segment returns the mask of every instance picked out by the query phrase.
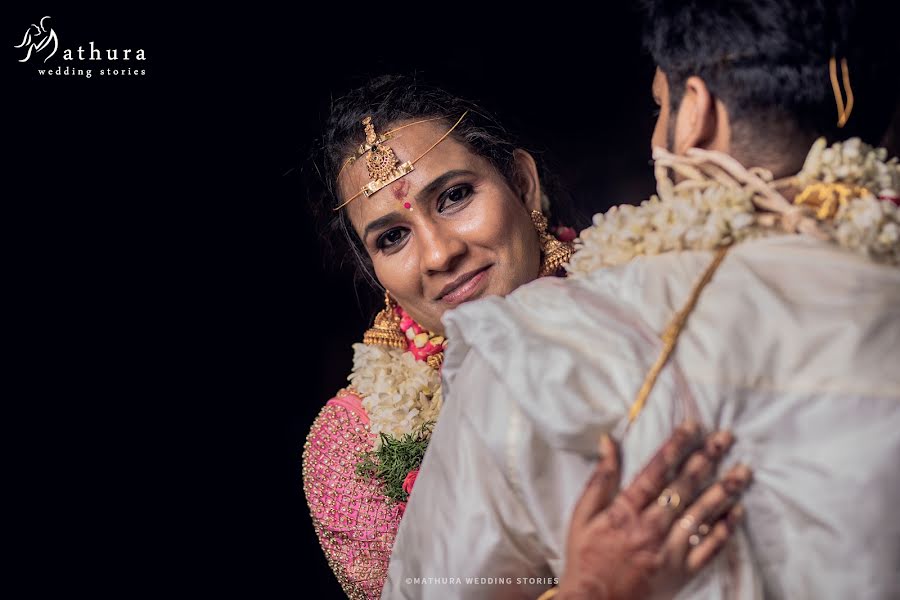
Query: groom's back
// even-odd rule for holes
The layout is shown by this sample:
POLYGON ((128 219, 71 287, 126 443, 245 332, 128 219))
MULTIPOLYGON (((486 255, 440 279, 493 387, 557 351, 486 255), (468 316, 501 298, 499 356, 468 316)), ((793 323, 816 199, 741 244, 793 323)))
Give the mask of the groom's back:
MULTIPOLYGON (((693 415, 710 427, 732 429, 738 441, 730 454, 733 459, 747 461, 754 470, 755 484, 745 496, 750 561, 722 560, 717 571, 741 588, 753 574, 748 565, 755 561, 768 597, 890 597, 900 590, 896 567, 900 562, 900 522, 893 513, 900 502, 900 472, 895 465, 900 449, 900 270, 877 265, 826 244, 792 236, 745 243, 732 249, 691 314, 669 367, 671 380, 685 385, 655 391, 623 440, 627 481, 673 425, 673 414, 693 415), (662 397, 678 388, 676 406, 662 397)), ((621 271, 622 290, 639 290, 622 300, 633 305, 651 329, 661 332, 711 258, 708 254, 669 254, 636 262, 621 271)), ((704 585, 702 578, 682 594, 692 598, 704 585)))
MULTIPOLYGON (((596 466, 596 443, 601 434, 612 430, 620 441, 626 485, 681 421, 692 416, 710 427, 732 428, 737 440, 722 468, 741 458, 753 467, 755 481, 744 497, 747 520, 730 546, 681 591, 679 598, 888 598, 900 588, 900 522, 893 514, 900 501, 900 368, 900 269, 877 266, 846 251, 795 235, 743 242, 730 250, 690 315, 672 357, 636 420, 627 427, 629 406, 661 348, 660 335, 713 258, 712 252, 682 252, 637 259, 626 265, 567 280, 549 278, 523 286, 505 298, 489 298, 460 307, 444 318, 450 340, 443 368, 446 404, 423 462, 417 486, 399 530, 386 597, 447 597, 444 588, 411 589, 404 581, 435 573, 527 577, 561 576, 564 568, 566 532, 573 506, 596 466)), ((470 598, 496 597, 497 589, 457 585, 450 596, 470 598)), ((506 586, 508 597, 535 597, 535 589, 506 586)))

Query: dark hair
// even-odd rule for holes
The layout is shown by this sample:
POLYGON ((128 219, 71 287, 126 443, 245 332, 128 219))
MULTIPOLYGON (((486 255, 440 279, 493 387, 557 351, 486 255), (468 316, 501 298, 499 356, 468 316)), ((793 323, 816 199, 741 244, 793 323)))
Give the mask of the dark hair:
POLYGON ((686 78, 695 75, 703 79, 712 94, 725 102, 732 122, 752 121, 752 133, 746 137, 767 143, 772 137, 785 138, 785 127, 811 136, 845 137, 856 134, 876 144, 887 127, 897 99, 896 73, 887 70, 896 57, 896 21, 887 17, 879 3, 849 0, 644 0, 647 21, 643 42, 668 80, 672 109, 677 109, 683 95, 686 78), (848 58, 856 106, 848 127, 838 132, 836 125, 837 114, 827 66, 831 57, 848 58))
MULTIPOLYGON (((365 140, 361 120, 370 115, 376 131, 383 131, 399 121, 443 117, 448 130, 464 112, 469 112, 450 135, 476 154, 486 159, 514 189, 517 172, 513 151, 522 146, 519 138, 503 127, 497 119, 477 104, 410 76, 387 75, 372 79, 333 103, 322 142, 323 175, 326 192, 313 199, 315 212, 332 247, 349 246, 356 266, 356 278, 367 280, 374 289, 380 289, 364 246, 350 224, 345 210, 334 212, 332 208, 340 203, 336 177, 347 158, 365 140)), ((551 175, 536 157, 543 190, 553 200, 553 217, 567 216, 568 207, 551 175)))

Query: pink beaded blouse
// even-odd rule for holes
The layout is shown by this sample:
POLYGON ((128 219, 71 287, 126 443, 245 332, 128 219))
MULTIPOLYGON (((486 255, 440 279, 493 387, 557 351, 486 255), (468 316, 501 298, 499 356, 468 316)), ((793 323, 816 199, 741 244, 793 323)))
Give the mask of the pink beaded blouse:
MULTIPOLYGON (((375 479, 359 476, 355 470, 362 454, 373 450, 376 437, 369 429, 369 419, 359 395, 352 389, 343 389, 323 407, 312 426, 304 447, 303 462, 304 489, 316 533, 330 565, 347 596, 352 599, 379 598, 387 576, 388 562, 405 503, 389 500, 383 493, 382 483, 375 479)), ((432 337, 401 308, 395 307, 400 332, 409 341, 406 350, 418 361, 425 361, 439 369, 441 353, 443 349, 441 336, 432 337)), ((404 491, 410 492, 415 475, 411 472, 404 484, 404 491)))
POLYGON ((379 598, 386 578, 389 559, 396 532, 403 512, 403 504, 388 501, 381 491, 381 485, 377 480, 360 478, 355 471, 361 453, 372 450, 375 436, 368 429, 369 420, 358 396, 347 390, 342 390, 327 402, 314 422, 305 444, 303 458, 303 474, 304 488, 315 530, 328 562, 348 597, 353 600, 379 598))

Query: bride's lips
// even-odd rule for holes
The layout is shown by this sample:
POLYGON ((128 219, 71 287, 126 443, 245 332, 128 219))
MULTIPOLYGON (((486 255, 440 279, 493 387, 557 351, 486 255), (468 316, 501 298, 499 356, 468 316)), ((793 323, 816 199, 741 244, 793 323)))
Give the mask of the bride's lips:
POLYGON ((460 304, 473 296, 483 288, 491 265, 478 269, 464 274, 446 286, 438 298, 439 301, 453 305, 460 304))

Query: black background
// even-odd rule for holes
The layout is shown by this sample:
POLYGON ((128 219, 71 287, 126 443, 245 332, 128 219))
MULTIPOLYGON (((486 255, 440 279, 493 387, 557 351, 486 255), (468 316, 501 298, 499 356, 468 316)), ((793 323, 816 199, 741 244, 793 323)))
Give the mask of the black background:
POLYGON ((606 205, 646 195, 650 188, 649 139, 653 117, 649 88, 653 65, 640 51, 637 16, 623 9, 607 10, 602 22, 583 14, 532 14, 520 9, 494 17, 451 6, 428 14, 401 7, 368 12, 342 5, 327 13, 254 4, 237 11, 168 12, 162 9, 19 8, 4 21, 9 170, 3 222, 10 384, 3 437, 13 510, 9 513, 17 564, 35 593, 54 587, 127 597, 192 594, 272 598, 341 597, 312 530, 300 480, 300 454, 307 429, 322 404, 344 383, 351 364, 351 347, 371 321, 373 305, 368 290, 354 290, 349 270, 321 253, 319 235, 308 214, 308 194, 317 191, 310 160, 332 98, 375 73, 414 72, 484 104, 526 139, 553 167, 587 216, 606 205), (92 68, 93 77, 39 77, 35 58, 19 64, 23 31, 47 13, 61 49, 46 65, 92 68), (144 77, 99 77, 100 63, 62 61, 62 49, 90 43, 101 49, 144 48, 148 60, 117 65, 147 69, 144 77))
MULTIPOLYGON (((553 167, 585 216, 611 205, 640 199, 653 190, 648 148, 655 110, 649 92, 654 65, 639 47, 639 17, 624 4, 580 11, 531 12, 522 5, 493 16, 462 6, 369 5, 306 8, 251 4, 229 9, 170 11, 121 5, 118 9, 18 8, 3 21, 8 171, 3 217, 5 322, 10 383, 5 393, 4 446, 14 563, 36 595, 48 587, 89 590, 96 596, 231 596, 263 598, 341 597, 312 530, 300 480, 300 456, 307 429, 321 406, 344 383, 351 365, 351 350, 374 314, 370 291, 353 287, 349 269, 321 252, 319 234, 308 213, 308 194, 318 191, 310 160, 332 99, 370 75, 414 71, 490 108, 553 167), (18 63, 25 28, 47 14, 63 47, 144 48, 144 77, 100 77, 90 61, 75 66, 94 69, 94 77, 38 77, 36 62, 18 63)), ((69 65, 58 54, 47 66, 69 65)))

